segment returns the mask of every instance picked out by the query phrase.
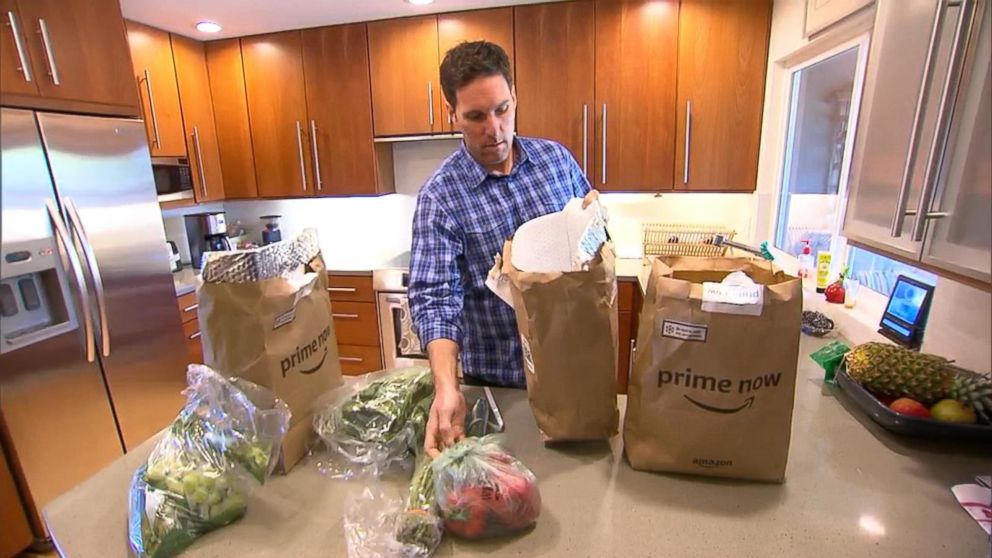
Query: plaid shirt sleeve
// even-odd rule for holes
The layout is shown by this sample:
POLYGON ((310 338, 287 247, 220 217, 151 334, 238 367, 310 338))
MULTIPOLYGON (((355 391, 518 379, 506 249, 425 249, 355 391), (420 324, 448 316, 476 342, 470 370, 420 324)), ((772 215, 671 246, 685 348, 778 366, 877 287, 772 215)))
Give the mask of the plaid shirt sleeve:
POLYGON ((410 270, 408 293, 411 315, 423 347, 435 339, 444 338, 460 344, 462 339, 461 317, 464 297, 457 260, 463 255, 463 245, 461 237, 457 232, 457 224, 429 192, 423 192, 418 196, 413 225, 410 270))

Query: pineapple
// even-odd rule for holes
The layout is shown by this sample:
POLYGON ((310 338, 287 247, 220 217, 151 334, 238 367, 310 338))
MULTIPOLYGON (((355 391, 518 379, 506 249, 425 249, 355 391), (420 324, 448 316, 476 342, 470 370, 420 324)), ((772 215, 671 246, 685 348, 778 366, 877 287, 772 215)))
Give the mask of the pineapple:
POLYGON ((992 381, 989 377, 954 366, 949 360, 939 356, 916 352, 889 344, 870 342, 855 347, 845 357, 846 373, 853 379, 878 394, 893 397, 908 397, 927 404, 946 398, 954 399, 974 409, 984 422, 992 424, 992 381))

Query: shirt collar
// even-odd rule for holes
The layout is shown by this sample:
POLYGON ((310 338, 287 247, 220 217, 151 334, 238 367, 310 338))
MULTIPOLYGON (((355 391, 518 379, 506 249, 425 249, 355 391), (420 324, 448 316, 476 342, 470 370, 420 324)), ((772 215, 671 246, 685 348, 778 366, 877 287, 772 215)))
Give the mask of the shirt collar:
POLYGON ((513 147, 515 154, 513 167, 508 175, 498 175, 490 173, 479 163, 473 158, 466 148, 464 141, 460 144, 458 165, 461 172, 464 173, 466 180, 466 185, 471 188, 476 188, 480 186, 489 178, 501 178, 505 176, 515 176, 521 166, 530 161, 525 143, 519 135, 514 137, 513 147))

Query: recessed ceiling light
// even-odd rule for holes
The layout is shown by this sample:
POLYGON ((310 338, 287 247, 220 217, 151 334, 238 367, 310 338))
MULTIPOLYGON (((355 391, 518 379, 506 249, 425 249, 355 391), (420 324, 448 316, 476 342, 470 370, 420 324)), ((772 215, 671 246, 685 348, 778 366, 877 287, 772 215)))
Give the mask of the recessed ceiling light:
POLYGON ((222 27, 218 23, 210 21, 199 21, 195 26, 198 31, 205 33, 216 33, 221 31, 222 27))
POLYGON ((413 5, 426 5, 430 4, 435 0, 405 0, 409 3, 413 5))

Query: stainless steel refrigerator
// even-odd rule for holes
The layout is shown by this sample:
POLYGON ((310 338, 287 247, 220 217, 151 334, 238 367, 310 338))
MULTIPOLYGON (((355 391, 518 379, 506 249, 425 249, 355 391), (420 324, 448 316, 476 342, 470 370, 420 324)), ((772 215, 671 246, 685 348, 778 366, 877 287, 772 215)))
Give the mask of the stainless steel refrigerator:
POLYGON ((37 535, 45 536, 38 512, 53 499, 165 427, 181 407, 187 359, 144 128, 139 120, 46 113, 4 108, 0 117, 2 148, 2 255, 0 261, 0 413, 4 449, 21 479, 20 490, 37 535))

